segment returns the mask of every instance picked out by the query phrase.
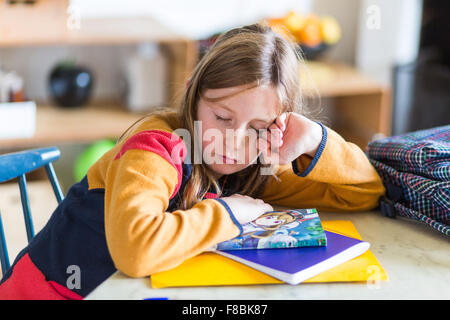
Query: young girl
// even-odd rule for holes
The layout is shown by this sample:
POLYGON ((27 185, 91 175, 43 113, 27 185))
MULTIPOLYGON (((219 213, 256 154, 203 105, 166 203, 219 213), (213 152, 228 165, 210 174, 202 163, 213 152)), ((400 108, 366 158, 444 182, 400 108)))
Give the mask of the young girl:
POLYGON ((316 207, 319 211, 368 210, 374 208, 384 191, 380 178, 363 153, 356 145, 346 142, 334 131, 305 117, 298 75, 299 60, 293 45, 266 27, 259 25, 251 25, 231 30, 222 35, 195 68, 178 111, 157 113, 147 116, 130 128, 114 147, 92 166, 83 180, 71 187, 65 199, 56 209, 47 224, 18 256, 13 265, 3 277, 0 287, 0 299, 82 299, 117 270, 131 277, 143 277, 172 268, 218 243, 240 235, 244 224, 273 209, 271 205, 299 208, 316 207), (175 133, 183 128, 194 141, 175 133), (194 160, 199 151, 202 161, 194 160))

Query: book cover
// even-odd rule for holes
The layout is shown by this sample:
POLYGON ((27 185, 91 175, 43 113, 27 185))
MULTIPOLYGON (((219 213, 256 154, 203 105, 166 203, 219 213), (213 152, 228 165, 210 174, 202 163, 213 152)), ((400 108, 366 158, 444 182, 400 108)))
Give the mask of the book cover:
POLYGON ((290 209, 288 210, 270 211, 262 215, 252 222, 242 225, 243 229, 243 233, 239 236, 233 239, 217 244, 216 250, 264 249, 291 248, 297 247, 326 246, 327 239, 318 214, 316 209, 290 209))
POLYGON ((332 232, 326 231, 327 246, 315 247, 305 247, 284 249, 262 250, 217 250, 216 253, 246 265, 290 284, 298 284, 318 274, 359 256, 369 249, 370 243, 332 232))

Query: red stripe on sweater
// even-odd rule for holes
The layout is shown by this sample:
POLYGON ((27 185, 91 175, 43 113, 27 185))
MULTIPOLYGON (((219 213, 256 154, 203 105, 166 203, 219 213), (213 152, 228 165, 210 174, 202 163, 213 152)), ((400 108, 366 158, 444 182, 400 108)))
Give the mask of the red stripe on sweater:
POLYGON ((178 181, 174 191, 170 198, 176 195, 181 185, 183 172, 182 165, 187 153, 185 145, 181 138, 168 132, 157 130, 151 130, 147 131, 142 131, 131 137, 126 141, 116 156, 115 160, 119 159, 129 150, 136 149, 150 151, 155 153, 167 160, 177 171, 178 177, 178 181))
POLYGON ((207 192, 204 197, 204 198, 209 199, 214 199, 218 198, 218 195, 214 193, 208 192, 207 192))
POLYGON ((81 300, 83 297, 63 286, 53 281, 46 281, 45 277, 32 261, 27 252, 15 265, 12 274, 0 287, 0 300, 65 300, 72 299, 81 300))

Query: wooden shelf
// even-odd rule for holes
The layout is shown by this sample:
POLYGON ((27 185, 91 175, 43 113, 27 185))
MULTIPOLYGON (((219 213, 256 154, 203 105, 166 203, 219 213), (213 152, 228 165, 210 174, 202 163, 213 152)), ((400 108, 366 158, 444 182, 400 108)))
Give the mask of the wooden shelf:
POLYGON ((18 4, 14 5, 8 4, 7 0, 0 0, 0 47, 34 46, 51 45, 94 45, 129 44, 147 42, 160 42, 164 43, 189 41, 190 40, 150 17, 83 19, 78 21, 69 15, 69 0, 39 0, 33 5, 18 4))
POLYGON ((366 76, 353 67, 339 63, 327 61, 307 62, 307 70, 300 68, 300 77, 303 82, 302 89, 303 94, 309 98, 325 98, 334 100, 331 105, 324 106, 334 108, 334 117, 328 125, 342 135, 346 140, 354 143, 364 149, 371 140, 383 136, 389 136, 391 132, 391 92, 390 88, 366 76))
MULTIPOLYGON (((38 30, 19 30, 11 31, 6 34, 0 32, 0 47, 40 46, 47 45, 118 45, 133 44, 147 42, 155 42, 166 43, 190 41, 189 39, 176 33, 172 30, 164 26, 151 18, 107 18, 103 19, 84 19, 80 21, 80 29, 69 30, 64 24, 62 31, 57 33, 49 33, 38 30)), ((20 27, 25 29, 26 27, 20 27)))
POLYGON ((321 97, 332 97, 343 96, 378 93, 390 89, 385 86, 363 74, 356 69, 348 65, 331 61, 313 61, 306 64, 308 71, 300 67, 300 77, 303 87, 303 91, 306 96, 314 96, 316 88, 321 97))
POLYGON ((124 107, 114 103, 108 103, 98 104, 99 103, 79 108, 64 108, 48 105, 38 105, 36 115, 36 130, 35 134, 32 138, 24 139, 0 139, 0 146, 3 148, 16 148, 23 149, 41 146, 55 145, 65 143, 87 143, 106 138, 116 139, 130 126, 143 115, 128 112, 124 107))
POLYGON ((147 42, 168 42, 189 41, 187 38, 176 33, 171 29, 159 23, 151 17, 146 18, 127 18, 89 19, 81 20, 80 24, 81 28, 67 31, 67 37, 63 40, 70 44, 121 44, 147 42))

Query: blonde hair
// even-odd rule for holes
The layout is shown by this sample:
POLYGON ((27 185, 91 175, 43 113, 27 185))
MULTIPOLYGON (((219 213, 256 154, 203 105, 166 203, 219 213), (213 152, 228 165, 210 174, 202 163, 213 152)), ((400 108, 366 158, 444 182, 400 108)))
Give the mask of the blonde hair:
MULTIPOLYGON (((189 81, 181 96, 178 110, 174 112, 161 111, 152 113, 142 118, 138 123, 152 115, 175 118, 179 125, 189 131, 194 138, 194 123, 196 119, 198 103, 206 90, 239 86, 250 88, 262 85, 272 85, 277 91, 281 107, 278 113, 289 112, 305 113, 299 78, 299 64, 302 60, 294 44, 273 31, 270 27, 260 24, 253 24, 247 26, 236 28, 222 34, 197 64, 189 81)), ((192 168, 192 173, 182 195, 180 207, 184 209, 190 208, 198 202, 202 200, 211 187, 215 188, 219 196, 222 191, 214 175, 205 163, 195 164, 191 158, 192 168)), ((240 185, 236 187, 237 193, 259 197, 270 175, 260 175, 260 169, 264 166, 258 159, 257 163, 251 165, 236 174, 240 185)), ((118 141, 126 137, 127 130, 118 141)), ((194 152, 189 152, 192 158, 194 152)), ((271 167, 272 173, 276 167, 271 167)))

